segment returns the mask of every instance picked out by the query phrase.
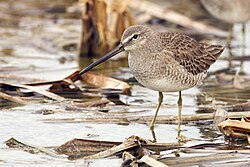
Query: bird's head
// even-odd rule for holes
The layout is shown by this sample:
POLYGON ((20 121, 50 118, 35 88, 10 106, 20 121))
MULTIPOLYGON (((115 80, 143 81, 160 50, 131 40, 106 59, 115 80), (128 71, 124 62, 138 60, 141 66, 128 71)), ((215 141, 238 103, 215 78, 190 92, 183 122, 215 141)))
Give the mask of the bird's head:
POLYGON ((152 37, 154 33, 152 29, 148 27, 141 25, 134 25, 136 26, 131 26, 126 29, 123 34, 121 39, 121 43, 123 46, 125 51, 131 51, 135 49, 138 49, 144 46, 152 40, 152 37))
POLYGON ((94 67, 103 62, 107 60, 121 52, 126 51, 128 52, 137 49, 147 46, 155 42, 153 40, 154 33, 152 29, 148 27, 140 25, 136 25, 128 28, 124 31, 120 44, 115 48, 109 52, 105 55, 95 62, 91 64, 80 72, 78 73, 81 75, 85 73, 94 67))

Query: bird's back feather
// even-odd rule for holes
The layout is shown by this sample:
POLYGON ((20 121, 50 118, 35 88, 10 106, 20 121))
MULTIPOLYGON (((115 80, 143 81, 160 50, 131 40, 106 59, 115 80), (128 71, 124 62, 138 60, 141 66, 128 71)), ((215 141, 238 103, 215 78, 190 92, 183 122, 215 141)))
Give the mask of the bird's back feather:
POLYGON ((217 45, 209 45, 197 42, 197 41, 185 35, 177 33, 159 33, 160 37, 160 38, 164 38, 166 39, 161 39, 164 50, 165 49, 172 52, 172 54, 171 54, 176 61, 180 63, 180 65, 184 67, 188 72, 194 74, 192 75, 196 75, 203 72, 206 72, 212 64, 216 61, 223 51, 224 50, 223 46, 217 45))

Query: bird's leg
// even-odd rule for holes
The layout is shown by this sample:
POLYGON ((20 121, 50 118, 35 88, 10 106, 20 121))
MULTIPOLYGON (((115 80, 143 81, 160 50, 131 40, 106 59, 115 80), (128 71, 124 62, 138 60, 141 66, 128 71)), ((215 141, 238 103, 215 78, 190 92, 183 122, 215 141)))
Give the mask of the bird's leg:
POLYGON ((178 138, 182 137, 181 136, 180 133, 181 135, 181 116, 182 104, 182 100, 181 91, 179 91, 179 98, 177 103, 178 105, 178 138))
POLYGON ((227 41, 227 45, 229 52, 229 66, 231 69, 232 65, 232 60, 233 56, 232 52, 232 48, 231 44, 233 36, 233 24, 229 24, 228 33, 227 41))
MULTIPOLYGON (((243 22, 242 27, 242 57, 245 56, 246 41, 245 34, 245 25, 243 22)), ((243 69, 243 57, 240 62, 240 70, 242 73, 243 69)))
POLYGON ((158 101, 158 103, 156 111, 152 121, 150 125, 150 129, 152 133, 154 141, 156 141, 156 138, 154 130, 154 125, 158 112, 163 100, 163 93, 161 92, 159 92, 158 101))

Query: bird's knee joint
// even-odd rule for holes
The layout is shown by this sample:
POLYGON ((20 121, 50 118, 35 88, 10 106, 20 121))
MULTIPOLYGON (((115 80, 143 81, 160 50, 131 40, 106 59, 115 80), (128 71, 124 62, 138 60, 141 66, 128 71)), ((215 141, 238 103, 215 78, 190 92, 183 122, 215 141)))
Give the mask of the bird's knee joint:
POLYGON ((179 99, 177 103, 180 107, 182 104, 182 99, 179 99))

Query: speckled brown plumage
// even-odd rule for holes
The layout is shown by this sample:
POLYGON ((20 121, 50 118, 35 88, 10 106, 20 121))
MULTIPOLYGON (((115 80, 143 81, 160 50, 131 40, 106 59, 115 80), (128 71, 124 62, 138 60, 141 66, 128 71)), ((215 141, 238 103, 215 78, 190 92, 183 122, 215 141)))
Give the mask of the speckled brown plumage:
POLYGON ((185 35, 176 33, 160 33, 159 36, 160 39, 163 47, 167 50, 171 51, 173 54, 173 58, 177 61, 189 72, 195 75, 196 75, 205 71, 209 69, 210 65, 212 65, 218 58, 223 51, 223 47, 218 45, 209 45, 201 43, 199 43, 193 39, 185 35))
POLYGON ((205 78, 207 71, 212 64, 216 61, 223 51, 223 47, 218 45, 209 45, 200 43, 185 35, 177 33, 167 32, 156 32, 149 28, 144 26, 132 26, 125 31, 121 41, 123 43, 125 51, 130 55, 128 59, 130 68, 135 77, 141 84, 154 90, 166 92, 173 91, 184 90, 194 86, 205 78), (134 40, 132 38, 134 34, 138 35, 138 39, 134 40))

